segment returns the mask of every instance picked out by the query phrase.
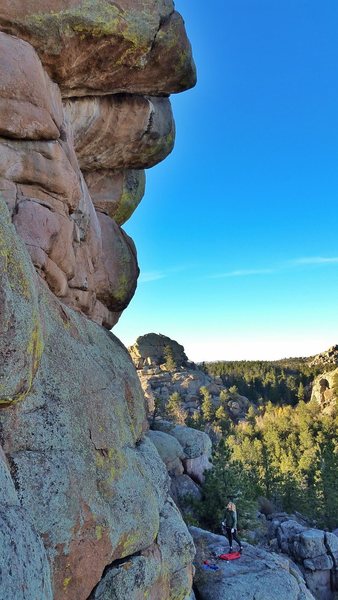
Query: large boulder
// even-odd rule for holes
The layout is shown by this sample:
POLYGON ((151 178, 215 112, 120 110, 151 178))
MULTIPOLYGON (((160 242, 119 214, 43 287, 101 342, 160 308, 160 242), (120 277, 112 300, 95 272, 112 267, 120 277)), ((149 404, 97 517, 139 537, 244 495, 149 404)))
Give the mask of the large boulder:
POLYGON ((143 365, 148 364, 160 365, 165 363, 166 359, 166 349, 170 349, 173 359, 177 367, 185 365, 188 359, 184 351, 184 347, 174 340, 162 334, 149 333, 138 338, 137 339, 134 345, 129 348, 132 359, 137 368, 142 368, 143 365))
POLYGON ((176 477, 184 473, 183 461, 185 457, 183 449, 179 442, 172 436, 163 432, 149 430, 148 436, 155 446, 161 458, 165 464, 169 475, 176 477))
POLYGON ((183 448, 186 458, 184 462, 185 471, 192 479, 198 483, 203 483, 204 481, 206 471, 212 468, 210 461, 212 448, 212 444, 209 436, 204 432, 188 427, 177 425, 172 430, 170 433, 179 441, 183 448))
POLYGON ((139 600, 145 597, 151 600, 157 600, 161 598, 174 598, 188 600, 192 583, 192 568, 190 564, 195 552, 192 540, 185 527, 180 526, 177 517, 177 510, 169 500, 165 505, 161 515, 157 542, 136 556, 127 558, 108 568, 101 581, 90 596, 90 600, 126 600, 139 600), (172 546, 168 545, 169 539, 173 542, 172 546), (182 567, 185 563, 187 567, 182 567))
POLYGON ((189 42, 186 35, 182 18, 174 9, 173 0, 119 0, 119 4, 104 0, 49 0, 47 5, 39 0, 29 0, 23 4, 20 0, 3 0, 0 9, 0 26, 3 31, 27 40, 37 51, 49 75, 59 84, 63 95, 73 97, 120 92, 162 95, 183 91, 195 84, 196 75, 189 42))
POLYGON ((87 171, 102 169, 140 169, 152 167, 166 157, 173 150, 175 130, 171 106, 169 99, 164 98, 124 95, 114 95, 110 96, 70 99, 64 103, 65 113, 73 132, 75 149, 81 169, 87 171))
POLYGON ((184 456, 183 460, 184 472, 192 478, 195 482, 199 484, 204 482, 205 472, 213 467, 210 462, 212 447, 212 443, 210 438, 206 433, 199 430, 182 425, 176 425, 169 421, 158 419, 153 422, 152 427, 156 431, 162 432, 176 438, 183 450, 184 456))
POLYGON ((124 224, 131 216, 141 200, 144 194, 145 186, 145 175, 143 170, 114 170, 101 169, 93 171, 84 171, 83 174, 96 210, 108 215, 120 226, 124 224))
MULTIPOLYGON (((18 233, 25 242, 35 268, 51 289, 66 304, 82 312, 109 329, 116 323, 123 309, 127 306, 135 291, 138 273, 136 250, 132 241, 109 215, 101 212, 97 215, 78 164, 73 144, 73 133, 64 118, 59 90, 48 78, 33 48, 23 41, 0 33, 0 55, 6 67, 1 74, 0 114, 4 137, 0 138, 0 187, 18 233), (13 102, 14 112, 10 119, 8 111, 14 92, 17 98, 13 102), (25 73, 21 82, 20 77, 21 71, 25 73)), ((118 201, 121 222, 128 211, 121 197, 118 201)), ((142 184, 138 194, 139 199, 143 192, 142 184)))

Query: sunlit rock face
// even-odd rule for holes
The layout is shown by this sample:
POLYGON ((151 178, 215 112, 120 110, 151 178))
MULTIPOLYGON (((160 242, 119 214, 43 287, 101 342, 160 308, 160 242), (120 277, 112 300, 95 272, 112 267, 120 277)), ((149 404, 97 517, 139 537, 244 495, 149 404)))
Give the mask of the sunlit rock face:
POLYGON ((37 51, 47 72, 60 86, 63 96, 84 96, 124 92, 136 94, 163 95, 182 91, 194 85, 196 78, 195 68, 192 59, 190 43, 187 38, 182 18, 174 9, 173 0, 121 0, 114 2, 107 0, 50 0, 46 3, 41 0, 2 0, 0 11, 1 30, 27 40, 37 51))
POLYGON ((1 536, 0 553, 1 589, 8 600, 77 600, 121 598, 184 599, 191 595, 193 542, 170 496, 167 471, 151 441, 145 437, 147 422, 144 398, 133 364, 124 346, 109 332, 134 294, 139 270, 134 243, 121 227, 139 204, 144 192, 144 170, 162 160, 172 150, 175 129, 168 95, 194 85, 195 71, 182 20, 169 0, 122 0, 118 3, 92 0, 2 1, 0 7, 0 500, 1 536))
POLYGON ((43 3, 34 0, 27 2, 3 2, 0 8, 0 53, 2 67, 0 79, 0 187, 20 236, 24 239, 38 273, 63 302, 108 328, 114 325, 134 294, 139 271, 134 243, 121 228, 139 204, 144 192, 144 170, 164 159, 173 148, 175 128, 168 94, 192 86, 195 81, 195 69, 181 17, 174 10, 172 2, 148 0, 144 2, 69 1, 43 3))

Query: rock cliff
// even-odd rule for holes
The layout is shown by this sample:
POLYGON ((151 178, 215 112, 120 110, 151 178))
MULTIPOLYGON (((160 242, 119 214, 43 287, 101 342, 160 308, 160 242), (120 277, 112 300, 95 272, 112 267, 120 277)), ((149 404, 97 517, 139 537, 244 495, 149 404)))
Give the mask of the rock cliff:
POLYGON ((3 0, 0 4, 0 279, 0 520, 1 600, 93 600, 157 598, 182 600, 191 596, 193 542, 169 493, 169 477, 154 444, 145 434, 148 428, 144 398, 133 363, 123 345, 109 332, 135 292, 138 270, 135 245, 121 227, 139 203, 144 191, 144 170, 162 160, 172 150, 175 129, 168 94, 189 88, 195 81, 195 70, 183 22, 170 0, 121 0, 118 4, 104 0, 31 0, 24 2, 3 0))
POLYGON ((337 400, 338 369, 338 368, 325 372, 317 377, 313 382, 311 400, 314 400, 319 403, 324 414, 332 414, 338 409, 337 400))
POLYGON ((231 391, 225 387, 220 377, 211 377, 198 366, 187 358, 183 346, 176 341, 161 334, 150 333, 139 337, 134 344, 128 349, 136 367, 147 402, 149 412, 153 413, 156 407, 157 412, 165 414, 168 402, 172 394, 179 394, 180 400, 180 408, 183 419, 192 418, 200 414, 202 399, 201 388, 206 390, 210 395, 215 410, 221 406, 223 407, 226 415, 235 422, 245 417, 250 404, 249 400, 235 391, 231 391), (169 350, 169 365, 166 355, 166 350, 169 350))

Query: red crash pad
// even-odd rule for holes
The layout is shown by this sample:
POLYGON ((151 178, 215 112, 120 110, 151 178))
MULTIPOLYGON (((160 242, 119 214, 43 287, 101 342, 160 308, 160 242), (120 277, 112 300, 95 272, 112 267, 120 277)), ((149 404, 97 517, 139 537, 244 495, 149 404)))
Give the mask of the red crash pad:
POLYGON ((241 556, 242 555, 238 552, 232 552, 234 553, 230 553, 222 554, 218 557, 223 560, 232 560, 239 559, 241 556))

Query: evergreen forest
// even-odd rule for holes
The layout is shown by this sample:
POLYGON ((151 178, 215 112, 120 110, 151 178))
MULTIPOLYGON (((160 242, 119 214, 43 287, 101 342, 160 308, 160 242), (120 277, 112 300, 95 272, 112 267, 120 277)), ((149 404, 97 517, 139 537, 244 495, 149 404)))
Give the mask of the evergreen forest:
POLYGON ((234 424, 225 411, 226 395, 223 403, 215 410, 206 389, 201 389, 201 408, 199 417, 193 423, 188 420, 186 424, 206 430, 214 440, 213 470, 207 473, 203 491, 203 497, 196 507, 200 525, 218 532, 227 496, 232 494, 241 508, 241 526, 245 528, 259 504, 272 510, 302 513, 315 526, 332 530, 338 527, 338 486, 337 482, 338 464, 338 374, 335 379, 333 389, 333 399, 329 408, 324 411, 316 400, 310 400, 312 379, 323 369, 319 366, 311 367, 302 359, 291 359, 275 362, 229 362, 203 363, 202 367, 209 375, 221 377, 224 384, 248 397, 251 402, 246 418, 234 424))

